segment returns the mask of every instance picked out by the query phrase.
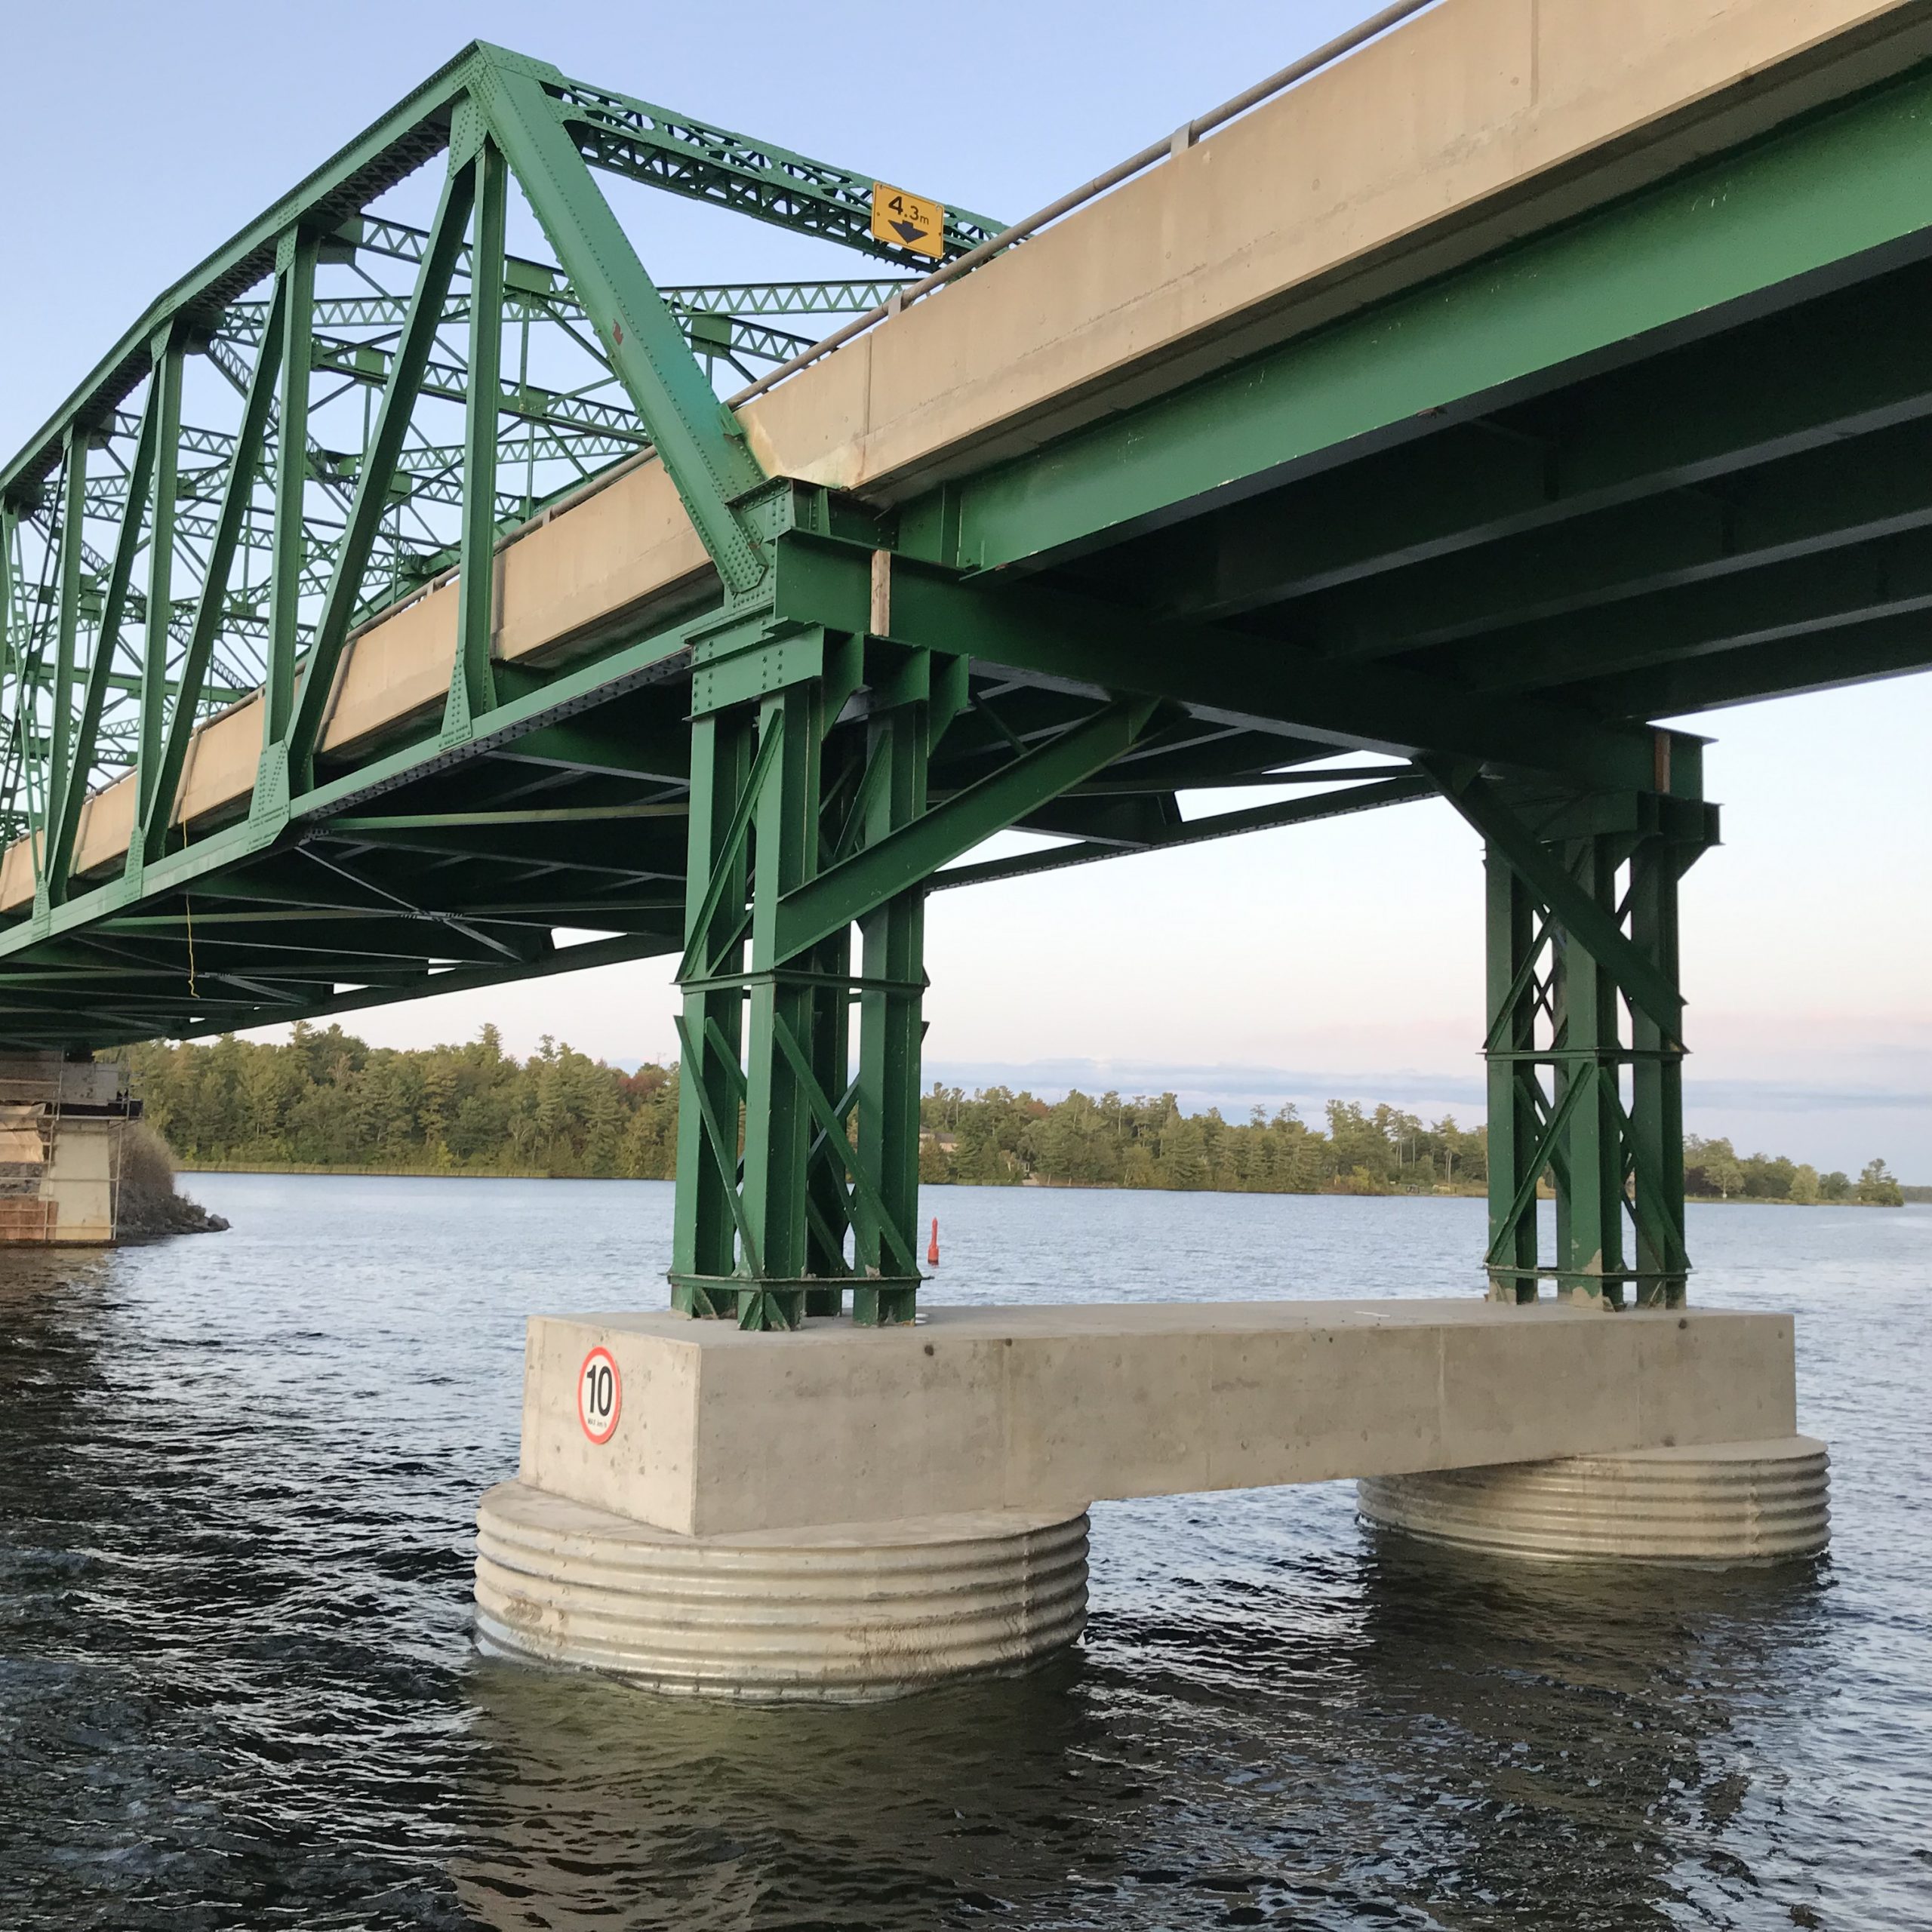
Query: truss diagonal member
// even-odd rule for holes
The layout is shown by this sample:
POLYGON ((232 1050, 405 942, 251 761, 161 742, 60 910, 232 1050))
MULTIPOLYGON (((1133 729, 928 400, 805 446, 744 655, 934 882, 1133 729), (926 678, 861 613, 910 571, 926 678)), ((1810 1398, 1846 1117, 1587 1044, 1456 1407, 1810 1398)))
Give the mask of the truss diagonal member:
POLYGON ((1496 789, 1475 767, 1426 756, 1417 760, 1467 822, 1497 850, 1562 928, 1617 981, 1635 1007, 1641 1008, 1662 1029, 1667 1043, 1681 1041, 1684 1001, 1675 985, 1616 926, 1612 915, 1580 888, 1496 789))
MULTIPOLYGON (((739 1168, 735 1133, 728 1142, 703 1081, 694 1078, 688 1084, 700 1112, 703 1129, 752 1278, 761 1278, 764 1272, 738 1183, 739 1168)), ((701 1064, 696 1044, 682 1015, 673 1016, 683 1055, 682 1064, 695 1069, 701 1064)))
POLYGON ((676 318, 657 291, 563 124, 558 106, 538 79, 501 57, 481 63, 474 91, 487 120, 645 425, 728 592, 737 596, 753 591, 767 574, 768 560, 736 506, 766 480, 734 420, 706 380, 676 318))
POLYGON ((217 635, 223 625, 233 561, 251 503, 281 361, 289 292, 286 276, 277 275, 261 349, 246 395, 242 421, 235 445, 177 687, 174 709, 163 742, 154 788, 147 797, 140 834, 145 860, 152 863, 162 856, 217 635))
POLYGON ((783 1014, 774 1014, 772 1022, 774 1036, 798 1083, 801 1094, 832 1151, 851 1177, 855 1192, 872 1217, 901 1273, 911 1276, 917 1271, 906 1233, 896 1226, 875 1186, 846 1141, 841 1121, 818 1081, 783 1014))
POLYGON ((1629 1110, 1626 1109, 1613 1085, 1608 1092, 1620 1124, 1623 1155, 1630 1184, 1629 1196, 1634 1222, 1657 1253, 1681 1253, 1686 1237, 1680 1205, 1676 1205, 1651 1152, 1646 1148, 1629 1110))
POLYGON ((1504 1249, 1507 1239, 1535 1200, 1536 1190, 1584 1096, 1595 1094, 1600 1077, 1596 1069, 1578 1069, 1543 1128, 1518 1180, 1516 1192, 1492 1238, 1485 1265, 1497 1268, 1504 1265, 1504 1249))
POLYGON ((1503 1052, 1505 1038, 1514 1023, 1520 1001, 1534 988, 1534 1003, 1555 1022, 1555 1016, 1549 1002, 1547 984, 1537 975, 1536 965, 1544 947, 1552 939, 1553 918, 1546 909, 1537 922, 1510 985, 1497 1007, 1482 1050, 1487 1054, 1503 1052))
POLYGON ((1038 746, 786 894, 778 911, 777 957, 789 960, 897 895, 928 881, 939 869, 1109 763, 1137 740, 1159 707, 1152 698, 1114 702, 1044 745, 1038 746))
POLYGON ((413 918, 449 928, 498 955, 521 964, 528 964, 528 956, 491 934, 455 915, 427 909, 324 856, 306 839, 296 848, 313 861, 361 889, 390 902, 413 918))
POLYGON ((689 940, 676 977, 679 982, 710 977, 720 970, 720 961, 700 951, 736 880, 737 860, 743 853, 765 780, 776 761, 783 738, 783 712, 777 712, 762 736, 712 865, 705 894, 687 923, 689 940))

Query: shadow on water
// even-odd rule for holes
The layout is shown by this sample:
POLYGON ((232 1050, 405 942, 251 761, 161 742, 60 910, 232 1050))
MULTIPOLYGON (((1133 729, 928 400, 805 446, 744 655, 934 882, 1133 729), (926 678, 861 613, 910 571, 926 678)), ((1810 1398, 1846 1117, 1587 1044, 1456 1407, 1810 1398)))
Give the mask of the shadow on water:
POLYGON ((1727 1846, 1752 1782, 1752 1712, 1803 1707, 1821 1595, 1814 1571, 1633 1578, 1611 1571, 1510 1569, 1368 1532, 1325 1555, 1223 1572, 1177 1521, 1161 1554, 1190 1566, 1183 1578, 1140 1561, 1079 1653, 1033 1676, 857 1710, 725 1708, 656 1698, 611 1681, 482 1663, 472 1684, 488 1772, 473 1788, 478 1839, 492 1849, 452 1863, 463 1903, 491 1927, 731 1926, 904 1927, 1003 1917, 1025 1925, 1632 1926, 1750 1921, 1771 1903, 1749 1860, 1727 1846))

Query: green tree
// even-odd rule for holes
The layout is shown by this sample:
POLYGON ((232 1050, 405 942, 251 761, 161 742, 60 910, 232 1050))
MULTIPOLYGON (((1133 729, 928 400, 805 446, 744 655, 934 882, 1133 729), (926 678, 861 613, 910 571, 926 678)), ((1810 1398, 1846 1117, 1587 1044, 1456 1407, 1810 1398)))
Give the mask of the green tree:
POLYGON ((1905 1204, 1902 1188, 1882 1158, 1870 1161, 1863 1170, 1857 1185, 1857 1198, 1861 1204, 1900 1207, 1905 1204))

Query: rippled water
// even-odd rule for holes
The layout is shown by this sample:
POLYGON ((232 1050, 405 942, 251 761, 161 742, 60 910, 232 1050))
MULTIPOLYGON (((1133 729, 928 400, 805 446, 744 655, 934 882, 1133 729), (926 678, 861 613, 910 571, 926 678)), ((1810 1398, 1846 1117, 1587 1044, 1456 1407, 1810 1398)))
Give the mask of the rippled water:
MULTIPOLYGON (((234 1231, 92 1260, 0 1259, 0 1927, 926 1927, 982 1921, 1037 1927, 1932 1926, 1932 1566, 1923 1475, 1932 1458, 1932 1211, 1692 1209, 1700 1300, 1798 1311, 1801 1423, 1833 1444, 1835 1546, 1824 1565, 1726 1576, 1539 1571, 1446 1557, 1358 1527, 1349 1485, 1101 1506, 1094 1511, 1093 1623, 1081 1649, 1037 1675, 866 1709, 714 1708, 479 1657, 469 1635, 470 1518, 480 1491, 514 1468, 523 1318, 534 1309, 657 1303, 669 1236, 669 1189, 641 1184, 203 1177, 196 1187, 234 1231)), ((1481 1203, 938 1189, 927 1205, 942 1217, 943 1300, 1206 1297, 1472 1291, 1481 1203)))

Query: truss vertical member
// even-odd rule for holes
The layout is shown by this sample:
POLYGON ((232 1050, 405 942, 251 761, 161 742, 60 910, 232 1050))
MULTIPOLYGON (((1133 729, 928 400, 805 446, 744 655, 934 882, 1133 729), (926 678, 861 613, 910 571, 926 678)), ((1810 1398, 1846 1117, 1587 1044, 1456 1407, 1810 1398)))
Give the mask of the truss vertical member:
POLYGON ((1494 1299, 1532 1302, 1546 1278, 1563 1297, 1621 1308, 1628 1290, 1638 1306, 1680 1306, 1688 1275, 1683 1213, 1682 1001, 1678 989, 1677 887, 1683 873, 1717 838, 1716 808, 1701 799, 1701 740, 1664 731, 1657 734, 1658 791, 1564 795, 1503 786, 1471 769, 1436 768, 1443 789, 1486 841, 1490 1240, 1485 1261, 1494 1299), (1553 1247, 1545 1255, 1537 1205, 1546 1178, 1555 1192, 1553 1247))

